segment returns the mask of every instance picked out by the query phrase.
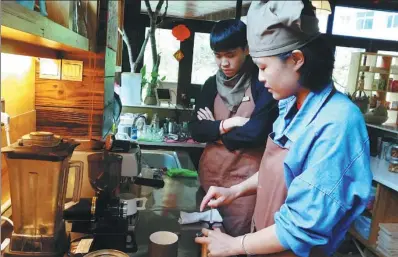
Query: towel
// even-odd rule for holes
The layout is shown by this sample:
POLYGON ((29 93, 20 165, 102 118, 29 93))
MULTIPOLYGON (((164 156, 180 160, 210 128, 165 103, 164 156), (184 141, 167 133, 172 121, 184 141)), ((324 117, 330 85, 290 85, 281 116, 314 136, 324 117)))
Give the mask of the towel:
POLYGON ((187 169, 177 168, 167 169, 167 175, 170 177, 191 177, 195 178, 198 177, 198 173, 195 171, 187 169))
MULTIPOLYGON (((209 222, 210 220, 210 210, 209 210, 205 212, 197 212, 189 213, 181 211, 180 213, 180 217, 178 222, 181 224, 187 224, 196 223, 201 221, 205 221, 209 222)), ((218 210, 217 209, 213 209, 213 222, 216 223, 221 223, 223 220, 218 210)))

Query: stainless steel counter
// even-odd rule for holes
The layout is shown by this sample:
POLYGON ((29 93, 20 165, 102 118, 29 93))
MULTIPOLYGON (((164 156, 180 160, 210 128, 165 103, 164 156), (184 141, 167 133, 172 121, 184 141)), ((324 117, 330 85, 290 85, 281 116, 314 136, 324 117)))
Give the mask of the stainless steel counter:
POLYGON ((138 141, 139 146, 140 145, 147 146, 158 146, 162 147, 187 148, 205 148, 206 144, 204 143, 196 143, 178 142, 152 142, 138 141))

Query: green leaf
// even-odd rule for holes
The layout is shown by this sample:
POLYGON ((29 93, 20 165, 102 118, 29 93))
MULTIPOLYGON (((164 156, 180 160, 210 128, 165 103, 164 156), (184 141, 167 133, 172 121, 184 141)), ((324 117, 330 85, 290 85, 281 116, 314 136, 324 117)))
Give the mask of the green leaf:
POLYGON ((153 78, 157 78, 159 76, 158 72, 154 71, 152 72, 151 73, 151 77, 153 78))
POLYGON ((143 65, 143 66, 140 71, 142 79, 143 77, 144 79, 146 72, 146 65, 143 65))
POLYGON ((166 76, 163 76, 161 79, 161 81, 164 81, 166 78, 166 76))

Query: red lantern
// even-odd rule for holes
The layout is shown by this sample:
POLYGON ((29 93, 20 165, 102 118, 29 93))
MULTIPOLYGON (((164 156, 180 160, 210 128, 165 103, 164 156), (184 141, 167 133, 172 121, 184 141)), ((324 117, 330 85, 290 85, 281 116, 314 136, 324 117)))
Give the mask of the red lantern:
POLYGON ((191 34, 189 29, 184 25, 180 24, 173 28, 172 31, 173 36, 177 38, 177 40, 181 41, 181 42, 189 38, 191 34))

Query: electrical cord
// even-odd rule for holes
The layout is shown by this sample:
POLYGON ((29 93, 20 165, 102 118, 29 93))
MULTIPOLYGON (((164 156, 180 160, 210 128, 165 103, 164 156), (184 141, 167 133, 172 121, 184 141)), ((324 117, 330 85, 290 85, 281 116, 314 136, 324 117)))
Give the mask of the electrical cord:
POLYGON ((4 216, 1 216, 1 219, 6 221, 12 225, 13 227, 14 225, 11 219, 8 218, 4 216))
MULTIPOLYGON (((1 252, 3 252, 7 247, 10 243, 10 239, 8 238, 6 238, 1 244, 1 252)), ((13 228, 14 226, 14 225, 12 221, 8 218, 3 216, 1 216, 1 220, 5 220, 6 221, 12 225, 13 228)))

